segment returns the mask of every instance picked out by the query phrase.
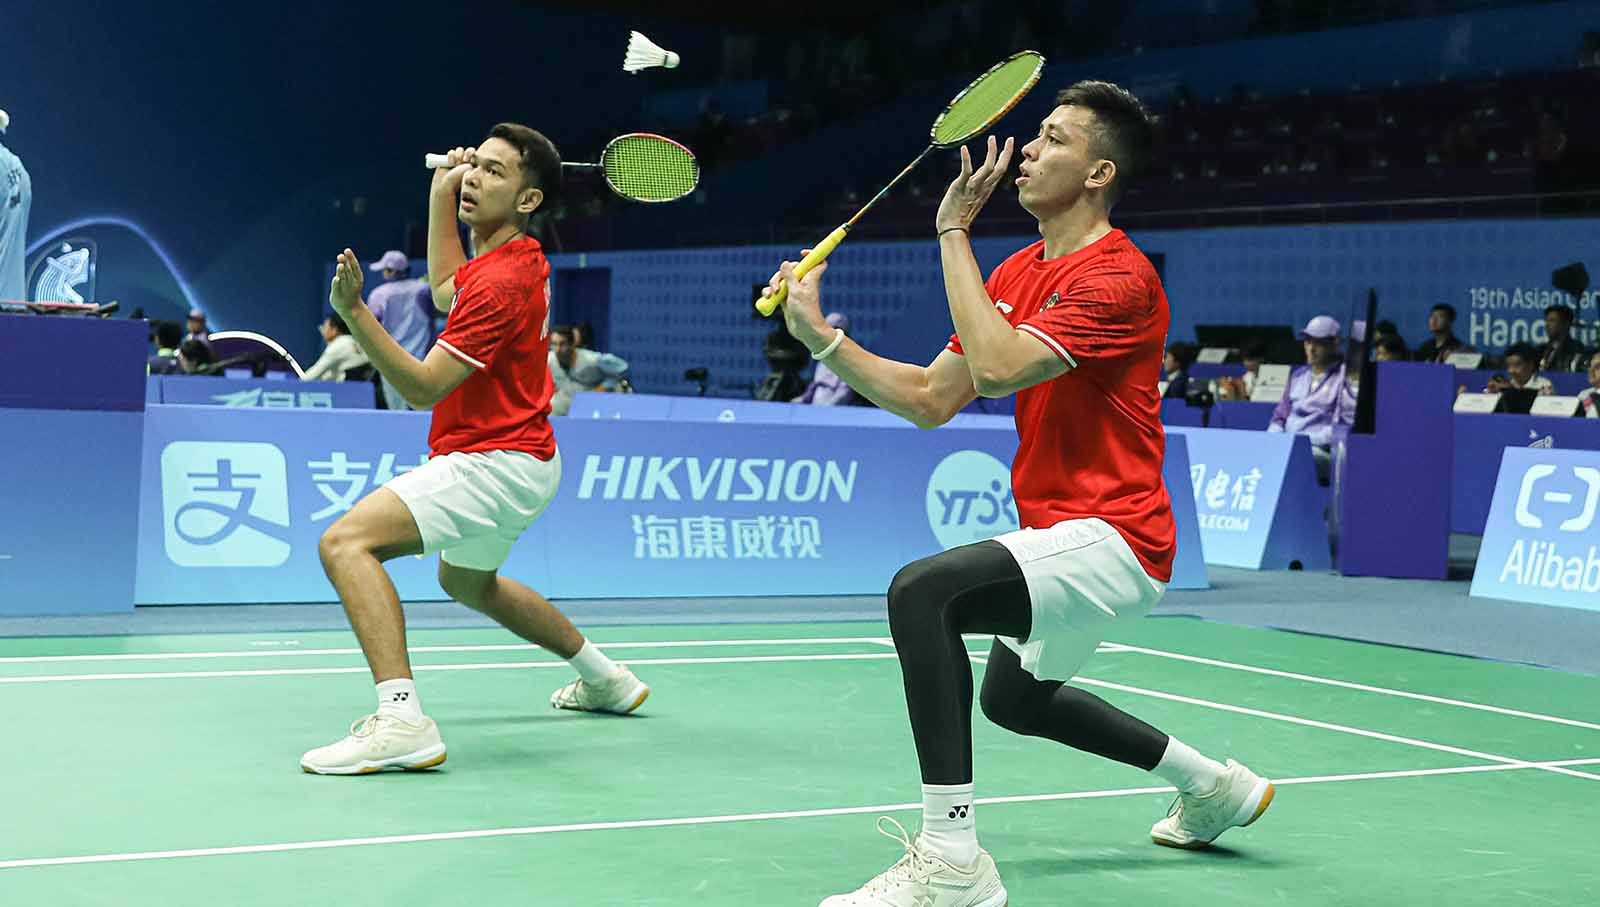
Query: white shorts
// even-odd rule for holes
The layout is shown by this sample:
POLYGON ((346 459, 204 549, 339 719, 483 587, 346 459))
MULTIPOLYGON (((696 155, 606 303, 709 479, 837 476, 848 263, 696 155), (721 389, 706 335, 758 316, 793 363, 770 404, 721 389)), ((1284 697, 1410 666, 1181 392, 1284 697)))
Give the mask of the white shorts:
POLYGON ((440 551, 442 561, 458 567, 482 571, 496 571, 505 561, 518 536, 543 513, 556 494, 562 472, 559 451, 548 462, 519 451, 490 451, 470 453, 457 452, 434 458, 384 484, 409 508, 421 534, 424 555, 440 551))
POLYGON ((993 538, 1011 552, 1025 577, 1031 603, 1032 627, 1026 643, 1007 636, 996 639, 1017 653, 1023 667, 1039 680, 1069 680, 1085 663, 1116 624, 1145 616, 1163 595, 1167 584, 1149 577, 1122 535, 1102 519, 1067 520, 1045 529, 1025 529, 993 538))

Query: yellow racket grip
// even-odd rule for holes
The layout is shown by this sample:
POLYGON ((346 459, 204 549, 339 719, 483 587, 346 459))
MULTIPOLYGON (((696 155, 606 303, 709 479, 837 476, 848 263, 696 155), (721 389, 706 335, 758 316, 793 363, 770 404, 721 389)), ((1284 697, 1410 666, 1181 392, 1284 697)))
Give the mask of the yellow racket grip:
MULTIPOLYGON (((797 264, 794 272, 797 279, 802 278, 825 259, 843 240, 849 232, 847 226, 840 226, 831 233, 797 264)), ((756 309, 764 316, 771 316, 787 297, 787 283, 780 285, 774 293, 756 302, 756 309)))

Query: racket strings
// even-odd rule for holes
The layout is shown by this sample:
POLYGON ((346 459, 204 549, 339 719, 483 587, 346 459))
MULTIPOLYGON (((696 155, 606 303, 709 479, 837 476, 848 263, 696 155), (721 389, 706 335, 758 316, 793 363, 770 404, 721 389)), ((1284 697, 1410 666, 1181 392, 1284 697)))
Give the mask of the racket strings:
POLYGON ((670 140, 654 136, 637 135, 623 137, 609 145, 603 156, 602 167, 607 180, 616 192, 628 198, 640 201, 669 201, 683 197, 695 189, 699 176, 698 163, 691 152, 670 140))
POLYGON ((955 98, 935 123, 932 132, 933 143, 942 146, 965 142, 989 127, 1013 107, 1036 83, 1042 70, 1043 57, 1033 52, 1023 52, 999 64, 971 84, 955 98))

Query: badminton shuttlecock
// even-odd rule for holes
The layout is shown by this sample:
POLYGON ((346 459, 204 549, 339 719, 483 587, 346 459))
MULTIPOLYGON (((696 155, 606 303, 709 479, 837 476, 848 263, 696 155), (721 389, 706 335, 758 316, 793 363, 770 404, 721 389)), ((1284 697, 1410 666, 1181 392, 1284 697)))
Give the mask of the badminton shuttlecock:
POLYGON ((632 30, 623 65, 624 71, 632 74, 648 68, 657 67, 674 68, 679 65, 680 59, 677 53, 659 47, 642 34, 632 30))
POLYGON ((8 128, 10 120, 9 115, 4 110, 0 110, 0 133, 5 132, 8 128))

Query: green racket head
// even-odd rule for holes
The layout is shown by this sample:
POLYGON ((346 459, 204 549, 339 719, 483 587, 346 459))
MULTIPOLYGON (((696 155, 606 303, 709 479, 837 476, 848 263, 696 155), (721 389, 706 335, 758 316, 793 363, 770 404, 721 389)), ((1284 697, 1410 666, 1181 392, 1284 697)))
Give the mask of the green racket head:
POLYGON ((931 131, 931 144, 943 148, 960 145, 985 131, 1007 113, 1038 81, 1045 61, 1042 55, 1033 51, 1022 51, 997 64, 981 75, 955 96, 934 122, 931 131))
POLYGON ((696 157, 688 148, 670 139, 655 134, 635 133, 617 137, 608 144, 602 154, 601 165, 607 183, 614 192, 631 200, 649 203, 669 202, 686 196, 698 186, 699 169, 696 157))

